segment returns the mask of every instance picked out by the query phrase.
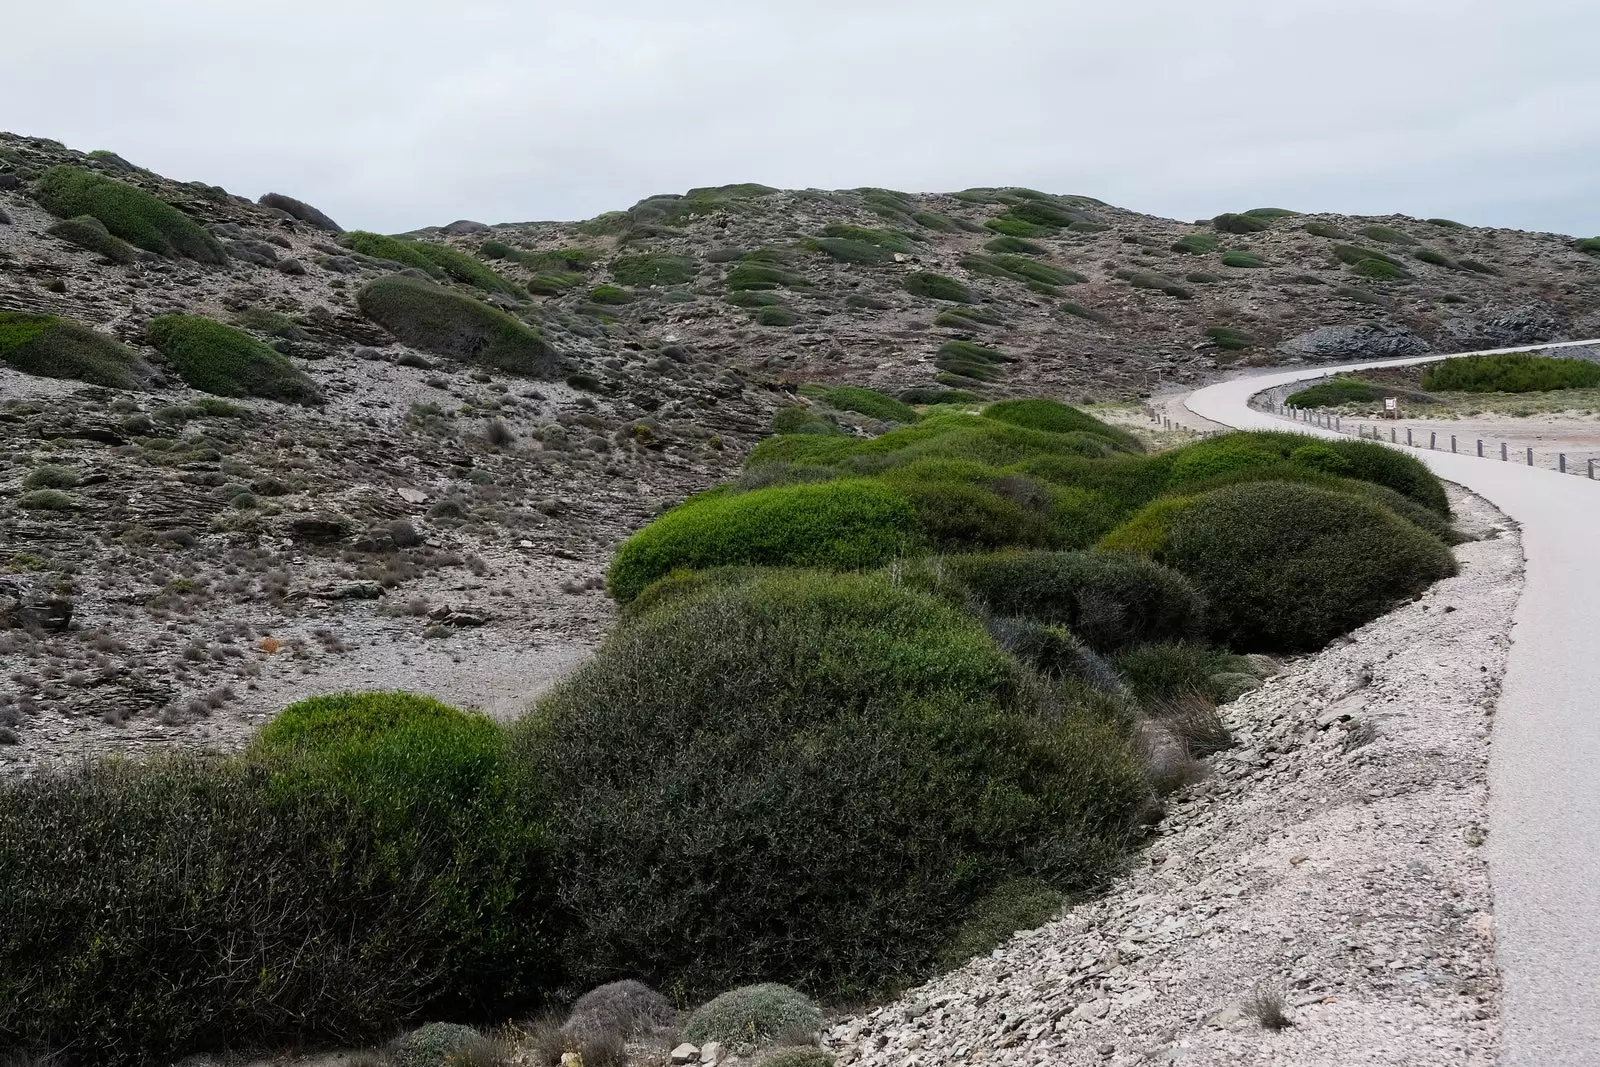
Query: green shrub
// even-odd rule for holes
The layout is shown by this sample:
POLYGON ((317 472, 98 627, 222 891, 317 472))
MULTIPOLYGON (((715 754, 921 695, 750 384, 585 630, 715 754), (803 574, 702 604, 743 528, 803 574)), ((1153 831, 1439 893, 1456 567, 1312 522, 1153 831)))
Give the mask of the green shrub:
POLYGON ((18 506, 25 510, 42 511, 62 511, 71 510, 77 505, 69 494, 53 488, 42 488, 24 492, 18 499, 18 506))
POLYGON ((1422 383, 1426 390, 1437 391, 1525 393, 1600 386, 1600 364, 1586 360, 1521 353, 1460 357, 1427 364, 1423 370, 1422 383))
POLYGON ((828 237, 872 245, 882 248, 890 252, 910 253, 913 249, 913 241, 904 234, 891 230, 877 229, 847 225, 830 225, 823 232, 828 237))
POLYGON ((1215 633, 1233 648, 1288 652, 1314 649, 1384 613, 1394 603, 1417 594, 1433 582, 1455 573, 1455 561, 1444 543, 1379 505, 1311 486, 1271 481, 1233 485, 1186 500, 1186 505, 1165 517, 1166 535, 1154 548, 1153 557, 1184 574, 1203 592, 1211 606, 1215 633))
POLYGON ((1287 397, 1286 404, 1304 409, 1373 404, 1392 393, 1385 388, 1363 380, 1340 376, 1298 391, 1287 397))
POLYGON ((1352 267, 1354 273, 1366 278, 1382 281, 1392 281, 1409 279, 1413 276, 1404 269, 1386 260, 1371 258, 1361 260, 1352 267))
POLYGON ((35 193, 40 205, 58 218, 71 219, 89 215, 104 225, 110 234, 138 247, 169 257, 184 257, 211 264, 224 264, 227 258, 220 244, 193 218, 154 195, 132 185, 81 168, 63 165, 48 168, 40 178, 35 193))
POLYGON ((834 1067, 836 1061, 833 1055, 816 1046, 803 1045, 774 1047, 757 1058, 755 1067, 834 1067))
POLYGON ((727 281, 730 290, 736 292, 748 290, 769 290, 781 287, 793 287, 801 280, 789 271, 780 266, 758 260, 751 260, 747 255, 746 260, 735 265, 728 274, 727 281))
POLYGON ((1172 245, 1172 250, 1178 252, 1186 254, 1207 254, 1216 250, 1218 246, 1218 240, 1214 233, 1196 232, 1185 236, 1172 245))
POLYGON ((1501 272, 1492 266, 1473 259, 1461 259, 1457 265, 1461 269, 1475 273, 1497 275, 1501 272))
POLYGON ((112 388, 133 389, 150 376, 151 370, 135 351, 108 336, 69 320, 53 316, 23 312, 0 311, 0 362, 22 372, 45 377, 76 380, 112 388))
POLYGON ((1062 625, 1098 651, 1112 650, 1138 644, 1179 641, 1199 637, 1204 631, 1204 604, 1189 582, 1173 571, 1137 557, 1077 552, 1037 552, 953 557, 949 563, 954 574, 994 613, 1062 625))
POLYGON ((581 285, 584 280, 583 274, 571 272, 552 272, 535 275, 527 284, 528 291, 535 295, 550 296, 559 295, 581 285))
POLYGON ((1102 323, 1107 321, 1104 315, 1075 302, 1063 301, 1058 308, 1064 313, 1072 316, 1090 321, 1102 323))
POLYGON ((1255 343, 1253 338, 1248 334, 1233 328, 1220 326, 1208 328, 1205 336, 1220 349, 1235 351, 1247 348, 1255 343))
POLYGON ((1041 255, 1046 253, 1047 249, 1042 245, 1015 237, 1002 235, 987 242, 984 246, 985 250, 994 253, 1041 255))
POLYGON ((363 255, 415 267, 438 278, 446 278, 492 292, 520 295, 521 289, 471 256, 441 244, 399 238, 363 231, 351 231, 338 235, 337 243, 363 255))
POLYGON ((934 387, 916 387, 902 392, 899 397, 902 402, 912 405, 964 404, 976 403, 981 400, 978 394, 963 390, 934 387))
POLYGON ((1288 209, 1276 208, 1258 208, 1247 210, 1244 214, 1250 217, 1270 220, 1297 216, 1301 213, 1288 209))
POLYGON ((1048 200, 1030 198, 1012 206, 1002 213, 1002 218, 1009 218, 1035 225, 1053 228, 1065 228, 1075 221, 1080 221, 1084 217, 1079 213, 1062 207, 1048 200))
POLYGON ((396 1039, 389 1049, 389 1059, 395 1067, 448 1067, 452 1062, 452 1055, 465 1049, 481 1037, 472 1027, 460 1024, 436 1022, 424 1025, 396 1039))
POLYGON ((515 318, 478 300, 417 278, 395 275, 375 279, 360 290, 356 299, 361 311, 403 343, 435 354, 530 376, 551 377, 558 371, 558 357, 540 334, 515 318))
POLYGON ((137 250, 131 245, 110 233, 106 226, 96 218, 86 215, 56 223, 48 229, 47 233, 79 247, 99 254, 112 263, 125 264, 132 262, 137 256, 137 250))
POLYGON ((690 994, 760 977, 790 982, 826 995, 862 994, 925 971, 956 920, 990 885, 1030 874, 1070 891, 1092 885, 1116 862, 1145 796, 1143 774, 1124 723, 1072 705, 1047 712, 1033 703, 1022 670, 962 611, 880 577, 775 572, 733 584, 711 584, 660 605, 615 631, 592 661, 549 694, 514 728, 534 780, 549 782, 567 902, 578 921, 569 952, 581 979, 627 969, 659 985, 680 981, 690 994))
POLYGON ((1143 444, 1130 432, 1100 420, 1078 409, 1047 398, 1026 398, 1003 401, 987 406, 982 413, 984 417, 1013 425, 1046 432, 1061 434, 1083 432, 1096 434, 1114 443, 1124 451, 1143 452, 1143 444))
POLYGON ((800 321, 801 316, 791 308, 782 305, 774 304, 761 307, 756 313, 754 317, 757 324, 765 326, 784 327, 791 326, 800 321))
POLYGON ((370 695, 324 699, 286 712, 287 721, 241 756, 174 755, 146 761, 107 761, 0 785, 0 884, 9 920, 0 926, 0 1034, 25 1048, 71 1048, 80 1063, 162 1062, 239 1043, 372 1041, 423 1010, 491 1012, 550 987, 556 977, 546 945, 554 897, 543 837, 531 810, 509 791, 503 736, 492 724, 413 698, 370 695))
POLYGON ((974 303, 976 299, 973 293, 960 283, 949 277, 926 271, 915 271, 906 275, 903 283, 905 290, 915 296, 961 303, 974 303))
POLYGON ((824 253, 839 261, 860 264, 879 264, 893 261, 895 253, 885 248, 862 241, 843 238, 822 237, 808 240, 807 246, 813 250, 824 253))
POLYGON ((608 588, 619 602, 628 602, 649 583, 682 566, 693 569, 721 565, 803 566, 845 570, 878 566, 919 547, 915 514, 902 496, 881 485, 858 480, 815 485, 784 486, 735 495, 708 495, 679 505, 623 542, 607 574, 608 588))
POLYGON ((1307 223, 1302 227, 1303 231, 1311 235, 1336 240, 1348 240, 1349 234, 1330 223, 1319 221, 1313 221, 1307 223))
POLYGON ((234 320, 237 325, 248 330, 277 338, 293 341, 309 340, 310 334, 297 322, 288 316, 274 312, 264 308, 250 307, 239 313, 234 320))
POLYGON ((943 970, 952 970, 973 959, 986 954, 1006 943, 1014 933, 1039 927, 1058 915, 1067 902, 1065 895, 1049 885, 1035 879, 1022 878, 1009 881, 996 887, 977 903, 962 921, 948 943, 940 952, 939 966, 943 970))
POLYGON ((611 285, 601 285, 590 289, 589 298, 594 303, 605 306, 619 306, 631 303, 634 298, 632 293, 625 289, 611 285))
POLYGON ((935 356, 934 365, 939 369, 979 381, 993 381, 999 377, 1006 363, 1012 362, 1012 358, 993 348, 961 340, 950 340, 941 345, 935 356))
MULTIPOLYGON (((1177 299, 1192 299, 1192 292, 1171 279, 1164 276, 1147 272, 1130 270, 1119 270, 1116 275, 1136 288, 1151 289, 1160 291, 1177 299)), ((1195 275, 1190 275, 1190 280, 1198 280, 1195 275)))
POLYGON ((1459 265, 1450 257, 1431 249, 1423 248, 1413 252, 1414 258, 1420 261, 1449 269, 1459 269, 1459 265))
POLYGON ((692 257, 665 253, 643 253, 638 255, 620 256, 611 263, 610 272, 620 285, 636 287, 667 286, 683 284, 692 280, 698 272, 697 264, 692 257))
POLYGON ((835 422, 810 407, 798 405, 792 405, 778 408, 774 411, 771 420, 772 432, 778 434, 815 434, 841 436, 846 432, 835 422))
POLYGON ((29 472, 24 478, 22 484, 24 489, 68 489, 76 487, 79 480, 77 474, 69 469, 52 465, 42 465, 29 472))
POLYGON ((1219 702, 1224 695, 1213 681, 1215 675, 1236 671, 1244 661, 1221 650, 1193 643, 1147 645, 1123 650, 1112 659, 1117 673, 1138 701, 1146 705, 1179 697, 1187 693, 1199 693, 1219 702))
POLYGON ((1001 318, 992 312, 977 306, 962 305, 943 309, 935 316, 934 325, 960 329, 968 329, 998 326, 1002 324, 1001 318))
POLYGON ((1003 216, 984 222, 986 228, 1006 236, 1025 238, 1051 234, 1054 228, 1039 225, 1008 216, 1003 216))
POLYGON ((1212 221, 1212 225, 1218 232, 1234 234, 1250 234, 1270 229, 1270 221, 1244 214, 1226 213, 1215 217, 1212 221))
POLYGON ((1381 243, 1408 245, 1416 244, 1416 240, 1400 230, 1391 227, 1380 225, 1373 225, 1364 228, 1360 231, 1362 235, 1381 243))
POLYGON ((1374 250, 1347 244, 1335 245, 1333 250, 1335 257, 1341 262, 1352 266, 1368 260, 1376 260, 1388 263, 1396 267, 1403 267, 1399 261, 1383 253, 1374 250))
POLYGON ((151 320, 145 329, 151 344, 165 355, 174 370, 190 387, 219 396, 254 397, 304 404, 321 404, 321 395, 307 376, 276 351, 246 333, 203 316, 163 315, 151 320))
POLYGON ((977 272, 1053 286, 1072 285, 1088 281, 1087 277, 1075 271, 1053 266, 1015 255, 997 255, 988 257, 969 257, 961 261, 962 266, 977 272))
POLYGON ((910 502, 926 541, 936 550, 966 552, 1016 546, 1041 547, 1051 543, 1051 504, 1049 496, 1036 484, 1021 476, 1006 476, 980 463, 947 459, 926 459, 893 467, 880 476, 882 481, 900 492, 910 502))
POLYGON ((852 386, 809 389, 807 395, 812 395, 841 410, 856 412, 886 422, 912 423, 918 420, 918 414, 909 404, 872 389, 852 386))
POLYGON ((739 988, 723 993, 691 1013, 683 1028, 683 1038, 692 1043, 701 1044, 716 1041, 730 1048, 767 1044, 779 1036, 810 1034, 819 1035, 822 1027, 821 1012, 811 1000, 791 987, 775 983, 764 983, 739 988))
POLYGON ((1600 237, 1594 238, 1577 239, 1573 243, 1573 247, 1586 254, 1593 256, 1600 256, 1600 237))
POLYGON ((1225 266, 1236 268, 1258 268, 1267 265, 1260 257, 1252 253, 1237 251, 1222 254, 1221 263, 1225 266))
POLYGON ((1445 218, 1431 218, 1426 220, 1430 224, 1444 228, 1451 229, 1462 229, 1466 228, 1463 224, 1453 220, 1445 218))

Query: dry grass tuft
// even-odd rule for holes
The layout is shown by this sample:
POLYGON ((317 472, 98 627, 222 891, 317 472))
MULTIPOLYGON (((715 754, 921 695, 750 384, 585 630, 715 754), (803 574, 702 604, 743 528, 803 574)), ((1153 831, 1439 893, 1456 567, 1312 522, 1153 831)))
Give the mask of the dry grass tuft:
POLYGON ((1276 987, 1263 981, 1258 985, 1244 1006, 1246 1011, 1257 1020, 1262 1028, 1276 1032, 1286 1029, 1294 1025, 1293 1020, 1287 1015, 1287 1006, 1282 992, 1276 987))

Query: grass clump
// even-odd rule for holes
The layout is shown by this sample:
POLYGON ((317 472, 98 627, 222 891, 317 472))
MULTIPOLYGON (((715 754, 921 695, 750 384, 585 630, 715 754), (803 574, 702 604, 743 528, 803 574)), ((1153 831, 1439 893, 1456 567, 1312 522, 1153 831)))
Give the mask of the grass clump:
POLYGON ((667 513, 623 542, 607 574, 607 587, 618 601, 627 603, 654 581, 681 567, 693 569, 723 565, 800 566, 845 570, 876 566, 917 549, 920 536, 914 511, 903 496, 876 482, 852 480, 818 485, 781 486, 742 494, 715 492, 697 497, 667 513))
POLYGON ((1005 364, 1011 362, 1013 358, 993 348, 962 340, 950 340, 941 345, 935 356, 934 365, 941 370, 981 382, 990 382, 1000 377, 1005 364))
POLYGON ((1306 223, 1302 227, 1303 231, 1314 236, 1335 240, 1348 240, 1350 235, 1338 227, 1330 223, 1318 220, 1306 223))
POLYGON ((1416 240, 1404 232, 1394 228, 1382 225, 1373 225, 1364 228, 1360 231, 1362 235, 1372 240, 1388 244, 1410 245, 1417 244, 1416 240))
POLYGON ((1074 271, 1054 266, 1016 255, 997 255, 988 257, 969 257, 960 261, 963 267, 978 273, 1048 286, 1074 285, 1088 280, 1086 276, 1074 271))
POLYGON ((1215 251, 1218 246, 1218 239, 1213 233, 1197 232, 1185 236, 1172 245, 1172 250, 1184 254, 1207 254, 1215 251))
POLYGON ((134 350, 101 333, 64 318, 25 312, 0 311, 0 362, 18 371, 43 377, 76 380, 112 388, 135 389, 151 375, 150 369, 134 350))
MULTIPOLYGON (((1288 652, 1316 649, 1334 637, 1366 623, 1433 582, 1455 573, 1455 561, 1445 544, 1382 506, 1326 489, 1274 480, 1229 486, 1185 500, 1180 508, 1163 501, 1151 506, 1164 509, 1157 534, 1148 545, 1152 557, 1182 573, 1200 589, 1211 605, 1214 633, 1233 648, 1288 652)), ((1107 543, 1127 543, 1113 533, 1107 543)))
POLYGON ((909 405, 968 404, 982 401, 982 397, 970 391, 937 387, 915 387, 901 392, 899 399, 909 405))
POLYGON ((1232 251, 1222 255, 1221 262, 1224 266, 1236 268, 1259 268, 1267 265, 1260 257, 1252 253, 1239 251, 1232 251))
POLYGON ((549 272, 538 274, 527 283, 527 289, 532 295, 547 296, 556 296, 575 288, 584 283, 584 275, 576 272, 549 272))
POLYGON ((1088 708, 1043 709, 1018 664, 990 639, 979 622, 953 606, 878 576, 771 571, 693 587, 619 628, 596 655, 514 727, 535 779, 552 783, 551 817, 577 923, 570 953, 581 978, 627 968, 648 980, 680 975, 690 994, 767 977, 833 996, 865 993, 929 970, 952 925, 991 885, 1029 874, 1069 891, 1093 884, 1117 862, 1147 793, 1143 773, 1125 724, 1088 708))
POLYGON ((0 1033, 22 1048, 71 1048, 80 1062, 169 1062, 191 1052, 235 1045, 309 1040, 345 1044, 382 1039, 420 1011, 488 1011, 554 984, 544 933, 552 907, 544 839, 537 820, 509 794, 503 734, 490 722, 393 693, 325 698, 289 709, 271 734, 240 755, 174 754, 143 761, 107 761, 0 785, 0 890, 7 902, 7 922, 0 927, 0 1033))
POLYGON ((1451 258, 1433 249, 1421 248, 1413 253, 1414 258, 1422 262, 1452 270, 1460 269, 1458 263, 1451 258))
POLYGON ((940 951, 939 962, 940 970, 952 970, 1003 945, 1016 932, 1040 927, 1061 912, 1067 901, 1064 894, 1046 883, 1030 878, 1021 878, 1002 883, 984 896, 963 919, 948 943, 940 951))
POLYGON ((993 253, 1039 255, 1045 254, 1047 250, 1044 245, 1014 237, 1002 235, 987 242, 984 246, 985 250, 993 253))
POLYGON ((604 284, 592 288, 589 293, 589 298, 593 303, 605 306, 620 306, 632 303, 634 299, 633 294, 627 290, 617 286, 604 284))
POLYGON ((1270 228, 1270 220, 1247 214, 1225 213, 1215 217, 1211 221, 1213 228, 1220 233, 1239 234, 1247 234, 1261 232, 1270 228))
POLYGON ((885 422, 912 423, 918 420, 918 414, 910 405, 873 389, 853 386, 821 387, 808 386, 801 391, 840 410, 856 412, 885 422))
POLYGON ((1251 335, 1231 327, 1218 326, 1209 328, 1205 331, 1207 339, 1217 347, 1226 350, 1233 351, 1242 350, 1249 347, 1256 342, 1251 335))
POLYGON ((134 261, 138 253, 132 245, 113 235, 99 219, 87 215, 58 222, 45 231, 51 235, 83 249, 99 254, 109 263, 126 264, 134 261))
POLYGON ((402 342, 434 354, 532 376, 551 377, 558 371, 558 357, 539 333, 512 316, 468 296, 413 277, 395 275, 372 280, 356 296, 361 311, 402 342))
POLYGON ((906 275, 903 283, 905 290, 915 296, 961 303, 974 303, 976 299, 973 293, 966 287, 954 279, 933 272, 923 271, 915 271, 906 275))
POLYGON ((643 253, 617 257, 610 265, 611 276, 622 286, 641 287, 678 285, 692 281, 698 272, 698 267, 693 257, 664 253, 643 253))
POLYGON ((774 410, 771 420, 771 431, 776 434, 815 434, 839 436, 846 432, 835 421, 813 408, 801 405, 790 405, 774 410))
POLYGON ((935 316, 934 325, 958 329, 969 329, 1002 326, 1001 318, 990 310, 968 304, 943 309, 935 316))
POLYGON ((191 387, 214 395, 232 397, 252 397, 304 404, 320 404, 323 398, 310 379, 281 354, 244 332, 200 315, 163 315, 151 320, 145 329, 150 342, 166 356, 174 371, 191 387))
POLYGON ((773 327, 786 327, 794 325, 802 319, 799 313, 790 307, 780 304, 771 304, 759 308, 754 315, 754 321, 759 325, 773 327))
POLYGON ((826 254, 839 261, 848 263, 874 265, 893 261, 895 253, 885 248, 862 241, 843 238, 822 237, 809 239, 805 245, 812 250, 826 254))
POLYGON ((1352 268, 1353 272, 1362 277, 1379 281, 1398 281, 1410 279, 1412 275, 1403 268, 1386 259, 1369 258, 1358 261, 1352 268))
MULTIPOLYGON (((1136 288, 1157 290, 1176 299, 1191 299, 1193 295, 1191 291, 1173 280, 1162 275, 1132 270, 1119 270, 1116 275, 1136 288)), ((1191 275, 1189 280, 1198 280, 1195 275, 1191 275)))
POLYGON ((683 1039, 697 1045, 715 1041, 731 1048, 765 1045, 780 1037, 820 1034, 822 1022, 821 1012, 811 1000, 795 989, 778 983, 764 983, 737 988, 721 994, 691 1013, 683 1028, 683 1039))
POLYGON ((130 184, 77 167, 62 165, 49 168, 40 177, 35 194, 41 206, 61 219, 75 219, 88 215, 102 224, 111 235, 138 247, 172 258, 183 257, 210 264, 225 264, 227 257, 220 244, 193 218, 154 195, 130 184))
POLYGON ((776 262, 761 260, 759 252, 749 254, 729 271, 727 278, 728 287, 732 292, 770 290, 782 287, 796 287, 803 280, 776 262))
POLYGON ((1363 247, 1345 244, 1335 245, 1334 255, 1340 262, 1352 266, 1368 260, 1376 260, 1389 263, 1396 267, 1402 267, 1400 261, 1380 252, 1363 247))
POLYGON ((521 295, 520 288, 470 255, 441 244, 397 238, 364 231, 349 231, 336 238, 339 244, 363 255, 415 267, 437 278, 446 278, 490 292, 521 295))
POLYGON ((1552 357, 1528 353, 1460 357, 1426 365, 1423 370, 1423 388, 1432 391, 1522 393, 1600 387, 1600 364, 1580 359, 1552 357))

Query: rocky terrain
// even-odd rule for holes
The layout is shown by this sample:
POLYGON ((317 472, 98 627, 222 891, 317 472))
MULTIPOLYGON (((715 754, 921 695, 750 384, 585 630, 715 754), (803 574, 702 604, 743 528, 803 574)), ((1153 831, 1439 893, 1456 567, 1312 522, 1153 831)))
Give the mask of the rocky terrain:
POLYGON ((247 198, 158 176, 107 152, 79 153, 49 140, 0 134, 0 311, 65 317, 133 347, 145 364, 138 389, 111 388, 0 367, 0 767, 19 771, 101 749, 237 741, 289 696, 350 686, 424 688, 460 703, 509 710, 590 647, 613 616, 601 582, 612 545, 662 507, 731 476, 778 406, 805 404, 804 383, 854 383, 936 400, 941 390, 1127 400, 1207 377, 1221 367, 1551 340, 1600 332, 1600 261, 1567 238, 1430 221, 1257 211, 1188 225, 1080 198, 1006 189, 918 196, 879 190, 785 192, 739 185, 661 197, 583 223, 452 224, 407 236, 470 256, 481 271, 445 270, 353 233, 293 198, 247 198), (536 330, 551 355, 530 375, 460 356, 449 338, 406 345, 361 306, 364 286, 397 273, 477 298, 536 330), (283 354, 323 402, 300 404, 191 389, 145 331, 154 316, 196 314, 234 325, 283 354), (204 226, 217 251, 163 255, 66 224, 40 202, 40 176, 63 163, 151 192, 204 226))

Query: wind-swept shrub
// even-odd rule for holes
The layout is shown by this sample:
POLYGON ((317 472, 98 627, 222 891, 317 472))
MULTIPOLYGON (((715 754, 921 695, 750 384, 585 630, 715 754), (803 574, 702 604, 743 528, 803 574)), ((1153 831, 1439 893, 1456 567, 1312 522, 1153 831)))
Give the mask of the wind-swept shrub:
POLYGON ((837 386, 833 387, 805 387, 806 395, 812 396, 840 410, 856 412, 886 422, 912 423, 918 420, 918 414, 909 404, 872 389, 854 386, 837 386))
POLYGON ((954 340, 943 343, 936 354, 934 363, 939 369, 979 381, 992 381, 999 377, 1006 363, 1012 362, 1012 358, 993 348, 966 341, 954 340))
POLYGON ((130 389, 138 387, 152 375, 151 370, 134 350, 101 333, 64 318, 25 312, 0 311, 0 362, 21 372, 46 377, 75 380, 113 388, 130 389))
POLYGON ((92 216, 86 215, 56 223, 48 229, 47 233, 76 246, 99 254, 111 263, 126 264, 137 258, 137 250, 131 245, 110 233, 104 224, 92 216))
POLYGON ((1528 353, 1459 357, 1425 365, 1423 372, 1423 387, 1428 390, 1445 391, 1517 393, 1600 387, 1600 364, 1586 360, 1546 356, 1528 353))
POLYGON ((667 286, 687 283, 695 277, 699 269, 693 257, 666 253, 653 252, 617 257, 610 265, 611 273, 619 285, 634 287, 667 286))
POLYGON ((164 354, 178 375, 193 388, 219 396, 253 397, 305 404, 321 404, 321 395, 311 380, 285 357, 247 333, 202 316, 186 315, 163 315, 149 321, 145 331, 151 343, 164 354))
POLYGON ((1105 422, 1078 409, 1048 398, 1025 398, 998 402, 987 406, 982 412, 984 417, 1026 428, 1060 434, 1083 432, 1096 434, 1113 442, 1121 449, 1131 452, 1143 452, 1143 446, 1137 437, 1128 431, 1105 422))
POLYGON ((1221 263, 1225 266, 1236 268, 1258 268, 1267 265, 1260 257, 1252 253, 1239 251, 1224 253, 1221 258, 1221 263))
POLYGON ((261 196, 257 202, 261 205, 283 211, 294 218, 307 223, 318 229, 336 234, 344 232, 342 228, 326 214, 311 205, 299 200, 282 194, 270 192, 261 196))
POLYGON ((370 281, 356 296, 361 311, 402 342, 428 352, 530 376, 553 377, 559 370, 559 358, 539 333, 512 316, 468 296, 411 276, 392 275, 370 281))
POLYGON ((1234 234, 1250 234, 1270 229, 1270 221, 1247 214, 1226 213, 1215 217, 1212 221, 1212 225, 1218 232, 1234 234))
POLYGON ((1303 409, 1372 404, 1393 393, 1378 385, 1357 378, 1336 377, 1288 395, 1286 404, 1303 409))
POLYGON ((1046 712, 1033 703, 1023 670, 965 613, 881 577, 778 572, 703 587, 658 606, 617 630, 598 653, 513 728, 533 780, 550 783, 551 824, 576 925, 567 952, 582 980, 628 971, 659 985, 680 982, 691 995, 761 978, 792 983, 824 995, 864 993, 927 971, 954 923, 991 885, 1030 874, 1068 891, 1093 885, 1119 856, 1147 792, 1126 724, 1078 705, 1046 712))
POLYGON ((220 244, 193 218, 154 195, 133 185, 78 167, 63 165, 48 168, 40 178, 35 193, 40 204, 59 218, 93 217, 106 227, 109 233, 138 247, 169 257, 184 257, 211 264, 226 263, 226 256, 220 244))
POLYGON ((946 276, 926 271, 916 271, 906 275, 903 285, 906 291, 915 296, 961 303, 974 303, 976 298, 973 293, 959 282, 946 276))
POLYGON ((442 244, 398 238, 364 231, 350 231, 339 236, 338 243, 360 254, 418 268, 438 278, 446 278, 490 292, 520 295, 521 289, 472 256, 442 244))

